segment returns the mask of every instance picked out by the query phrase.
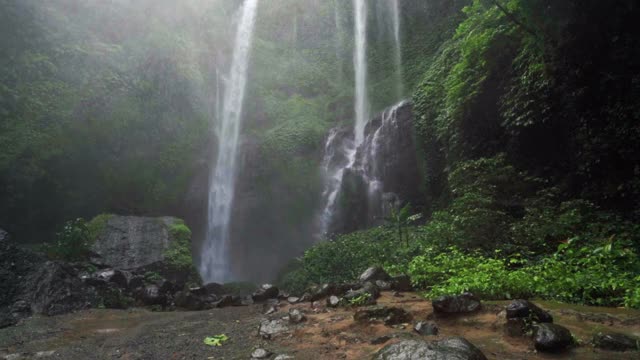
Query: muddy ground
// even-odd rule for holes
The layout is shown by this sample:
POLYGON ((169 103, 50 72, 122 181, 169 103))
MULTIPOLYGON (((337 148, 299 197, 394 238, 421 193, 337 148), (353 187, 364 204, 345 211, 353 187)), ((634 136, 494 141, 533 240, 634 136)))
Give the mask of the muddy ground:
MULTIPOLYGON (((17 359, 43 358, 60 359, 249 359, 253 350, 259 346, 274 353, 272 359, 279 354, 291 355, 296 359, 368 359, 381 348, 400 339, 421 337, 413 332, 411 323, 390 328, 379 323, 358 324, 353 321, 354 309, 326 309, 323 302, 314 306, 309 303, 292 305, 284 304, 270 318, 284 317, 291 306, 306 312, 307 320, 301 325, 293 326, 289 332, 270 340, 263 339, 258 333, 259 322, 265 318, 263 305, 236 307, 197 312, 152 312, 144 309, 124 310, 91 310, 55 317, 35 317, 25 320, 17 326, 0 330, 0 358, 17 359), (205 337, 224 333, 230 338, 222 347, 209 347, 202 342, 205 337), (391 338, 384 344, 374 345, 369 342, 387 335, 391 338)), ((381 305, 401 307, 412 313, 414 320, 431 320, 438 324, 441 334, 429 340, 452 336, 463 336, 480 348, 489 359, 587 359, 640 359, 639 352, 613 353, 594 349, 590 344, 591 337, 598 331, 614 331, 640 336, 640 312, 622 309, 595 308, 539 302, 541 306, 551 312, 556 322, 570 329, 581 345, 568 352, 557 355, 537 354, 528 338, 511 338, 503 335, 498 315, 507 302, 486 303, 483 311, 473 315, 451 318, 434 318, 430 302, 413 293, 407 293, 398 298, 386 292, 377 302, 381 305)))

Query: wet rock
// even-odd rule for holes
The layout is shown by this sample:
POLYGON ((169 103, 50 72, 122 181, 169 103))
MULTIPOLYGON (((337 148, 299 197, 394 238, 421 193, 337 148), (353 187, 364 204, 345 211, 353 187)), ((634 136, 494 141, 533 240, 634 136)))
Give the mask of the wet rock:
POLYGON ((164 294, 168 294, 173 293, 175 289, 175 285, 172 282, 165 279, 163 279, 157 282, 160 293, 164 294))
POLYGON ((289 312, 289 322, 292 324, 298 324, 307 320, 306 316, 298 309, 290 309, 289 312))
POLYGON ((340 298, 337 298, 339 297, 333 295, 328 298, 327 299, 327 307, 335 308, 339 306, 340 304, 340 298))
POLYGON ((141 299, 144 304, 148 306, 159 305, 165 306, 167 302, 167 298, 162 292, 161 294, 160 288, 156 285, 148 285, 143 289, 141 299))
POLYGON ((175 294, 174 299, 175 305, 181 308, 192 311, 198 311, 207 308, 207 303, 204 298, 191 291, 180 291, 175 294))
POLYGON ((97 271, 90 276, 86 281, 90 284, 96 286, 103 286, 110 283, 114 284, 123 289, 128 289, 128 280, 126 275, 122 271, 115 269, 108 268, 97 271))
POLYGON ((230 295, 223 295, 219 300, 215 301, 212 305, 217 308, 221 308, 231 306, 234 304, 234 297, 230 295))
POLYGON ((224 294, 225 290, 223 285, 216 283, 209 283, 207 284, 202 286, 202 287, 206 292, 209 295, 214 295, 219 296, 224 294))
POLYGON ((393 290, 401 292, 408 292, 413 290, 413 289, 410 277, 407 275, 401 275, 393 277, 391 281, 392 289, 393 290))
POLYGON ((369 343, 373 345, 380 345, 385 343, 388 342, 391 338, 390 336, 384 335, 386 336, 382 336, 372 339, 369 343))
POLYGON ((439 330, 436 324, 432 322, 422 322, 422 321, 415 324, 414 329, 418 334, 425 336, 434 336, 438 335, 439 330))
POLYGON ((283 354, 279 355, 273 360, 287 360, 294 359, 294 357, 289 355, 283 354))
POLYGON ((453 360, 486 360, 485 355, 476 347, 465 339, 458 337, 455 337, 431 342, 415 340, 406 340, 395 344, 389 345, 380 350, 375 357, 376 360, 427 360, 431 359, 436 360, 442 359, 453 360))
POLYGON ((640 350, 640 339, 634 338, 633 337, 618 333, 599 333, 594 336, 593 341, 594 346, 601 349, 613 351, 631 351, 640 350))
POLYGON ((375 280, 375 285, 382 291, 386 291, 391 290, 392 286, 392 283, 390 282, 381 280, 377 280, 376 282, 375 280))
POLYGON ((28 293, 23 295, 23 298, 28 300, 34 313, 39 313, 47 315, 56 315, 68 313, 72 311, 89 308, 97 302, 97 294, 93 288, 87 286, 78 276, 75 270, 66 264, 50 261, 48 261, 38 267, 37 271, 29 276, 24 283, 28 293))
POLYGON ((288 297, 287 300, 290 304, 295 304, 299 302, 300 302, 300 298, 298 297, 288 297))
POLYGON ((512 319, 506 319, 504 326, 504 331, 505 335, 512 337, 521 337, 525 335, 527 331, 530 327, 527 324, 523 318, 516 318, 512 319))
POLYGON ((289 328, 284 320, 280 319, 275 320, 265 320, 261 322, 259 329, 259 335, 266 339, 271 339, 289 331, 289 328))
POLYGON ((381 321, 388 326, 411 322, 412 316, 403 309, 394 307, 378 306, 366 308, 360 309, 354 314, 354 320, 357 322, 367 322, 376 320, 381 321))
POLYGON ((108 218, 91 247, 93 255, 91 262, 100 266, 106 266, 118 269, 134 271, 142 274, 147 271, 156 272, 176 285, 181 289, 185 284, 198 278, 193 267, 177 268, 171 265, 170 259, 167 259, 168 250, 173 246, 182 246, 175 243, 181 240, 175 236, 171 230, 174 226, 183 224, 182 220, 171 217, 153 217, 119 216, 115 215, 108 218))
POLYGON ((387 282, 391 280, 391 278, 387 272, 383 268, 378 266, 374 266, 369 268, 362 273, 359 278, 360 282, 364 283, 367 282, 374 282, 379 280, 383 281, 387 281, 387 282))
POLYGON ((546 323, 542 323, 534 326, 534 343, 536 350, 544 352, 560 352, 565 350, 573 344, 573 338, 571 332, 564 327, 556 324, 546 323))
POLYGON ((145 286, 145 281, 144 276, 138 275, 134 275, 129 279, 128 284, 128 288, 130 291, 134 291, 145 286))
POLYGON ((0 243, 4 242, 8 242, 10 240, 10 236, 8 232, 2 229, 0 229, 0 243))
POLYGON ((435 313, 455 314, 470 313, 477 311, 481 308, 481 301, 471 293, 464 293, 464 294, 453 296, 442 296, 432 301, 432 305, 435 313))
POLYGON ((261 302, 265 301, 269 299, 274 299, 278 297, 279 293, 279 289, 271 284, 263 284, 259 289, 252 294, 252 299, 256 302, 261 302))
POLYGON ((263 314, 265 315, 269 315, 277 312, 278 310, 279 309, 275 306, 267 306, 265 311, 264 309, 263 314))
POLYGON ((251 355, 252 359, 265 359, 269 358, 272 354, 272 353, 262 348, 258 348, 253 351, 251 355))
POLYGON ((506 315, 507 319, 523 318, 533 320, 531 321, 542 323, 553 323, 553 317, 547 312, 543 310, 536 305, 526 300, 514 300, 507 306, 506 311, 506 315))

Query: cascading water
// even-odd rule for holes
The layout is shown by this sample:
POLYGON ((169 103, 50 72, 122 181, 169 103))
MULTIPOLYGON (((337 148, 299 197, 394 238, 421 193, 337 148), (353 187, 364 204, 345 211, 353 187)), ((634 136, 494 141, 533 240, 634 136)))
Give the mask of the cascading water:
POLYGON ((206 238, 202 247, 200 270, 201 275, 206 282, 219 282, 231 279, 231 272, 229 260, 229 228, 233 200, 239 135, 247 74, 258 0, 246 0, 243 5, 236 35, 231 66, 225 88, 221 114, 216 131, 219 144, 217 158, 210 177, 208 200, 208 220, 206 238))
POLYGON ((324 205, 320 220, 320 236, 327 235, 335 210, 337 197, 341 187, 345 171, 354 165, 357 148, 364 139, 364 130, 369 117, 369 104, 367 90, 367 0, 353 0, 355 15, 354 29, 355 37, 354 62, 355 72, 355 120, 353 141, 336 141, 339 130, 333 129, 325 146, 325 156, 323 162, 323 169, 326 175, 323 196, 324 205), (346 160, 335 164, 337 155, 346 160))
POLYGON ((391 7, 392 21, 393 27, 394 43, 396 75, 396 93, 397 99, 401 99, 403 97, 404 93, 403 68, 402 63, 401 34, 401 17, 399 0, 390 0, 389 4, 391 7))

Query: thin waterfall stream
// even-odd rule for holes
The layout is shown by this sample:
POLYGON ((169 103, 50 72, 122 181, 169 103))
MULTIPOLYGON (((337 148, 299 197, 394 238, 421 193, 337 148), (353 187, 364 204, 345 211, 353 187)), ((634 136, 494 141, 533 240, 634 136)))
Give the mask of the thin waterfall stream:
POLYGON ((232 61, 228 81, 225 85, 221 116, 218 121, 216 132, 219 144, 216 161, 209 179, 208 210, 206 237, 202 247, 200 270, 201 275, 206 282, 220 282, 229 280, 233 277, 230 262, 230 247, 229 228, 235 187, 236 165, 238 152, 239 138, 248 68, 254 29, 258 0, 246 0, 243 5, 234 44, 232 61))

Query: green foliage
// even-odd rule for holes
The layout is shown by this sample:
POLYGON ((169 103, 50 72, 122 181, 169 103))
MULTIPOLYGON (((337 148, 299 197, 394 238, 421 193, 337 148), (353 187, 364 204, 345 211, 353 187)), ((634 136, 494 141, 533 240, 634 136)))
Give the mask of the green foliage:
POLYGON ((444 252, 431 252, 415 258, 409 265, 409 273, 416 286, 430 289, 427 296, 434 297, 445 294, 455 294, 468 291, 487 299, 504 299, 537 297, 547 299, 592 305, 638 307, 637 294, 638 278, 633 276, 640 271, 640 263, 637 258, 637 253, 623 243, 610 241, 591 245, 579 245, 577 241, 570 241, 559 246, 557 252, 538 261, 526 260, 520 256, 488 258, 478 253, 466 254, 453 247, 444 252))
POLYGON ((219 334, 221 335, 217 335, 209 337, 205 337, 203 341, 205 345, 213 346, 217 347, 222 346, 225 342, 229 340, 228 336, 224 334, 219 334))
POLYGON ((89 236, 89 241, 93 243, 97 240, 98 236, 102 234, 108 222, 113 216, 112 214, 100 214, 94 218, 86 224, 89 236))
POLYGON ((162 275, 161 275, 157 272, 152 271, 149 271, 145 272, 144 277, 145 283, 149 284, 153 284, 163 280, 164 279, 162 275))
POLYGON ((182 222, 178 222, 171 225, 169 229, 170 243, 164 254, 166 262, 173 268, 181 270, 191 270, 193 267, 193 262, 191 250, 191 230, 182 222))
POLYGON ((49 257, 68 261, 80 261, 86 259, 90 246, 90 232, 84 219, 78 217, 78 219, 67 222, 61 231, 56 234, 56 238, 54 243, 45 245, 45 251, 49 257))
POLYGON ((356 307, 363 306, 369 303, 370 300, 372 295, 366 292, 356 297, 349 300, 349 305, 356 307))

